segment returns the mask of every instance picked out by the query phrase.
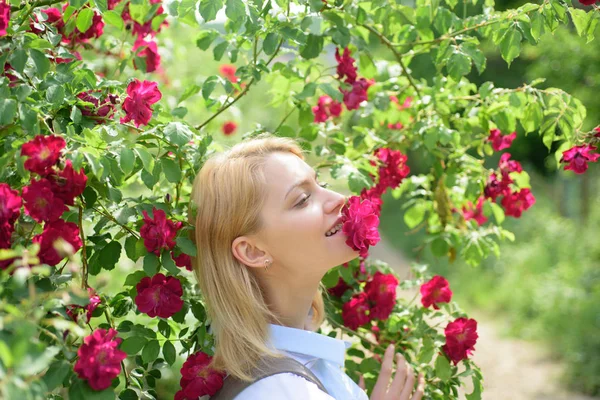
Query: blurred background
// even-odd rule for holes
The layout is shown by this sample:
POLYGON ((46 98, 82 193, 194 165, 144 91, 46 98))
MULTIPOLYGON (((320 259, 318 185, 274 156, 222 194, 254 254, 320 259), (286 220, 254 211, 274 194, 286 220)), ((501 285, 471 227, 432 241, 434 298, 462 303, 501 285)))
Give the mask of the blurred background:
MULTIPOLYGON (((473 268, 458 260, 452 264, 419 249, 425 234, 423 230, 410 232, 403 220, 402 202, 387 194, 381 220, 382 243, 375 248, 373 255, 395 267, 401 278, 409 277, 408 265, 412 262, 428 263, 434 273, 443 275, 449 280, 455 299, 467 313, 479 322, 479 337, 474 357, 484 371, 485 400, 581 399, 600 398, 600 209, 600 172, 598 164, 591 164, 588 173, 581 175, 557 169, 555 162, 535 132, 526 136, 520 130, 509 151, 529 173, 536 204, 519 219, 506 219, 505 226, 516 234, 516 242, 501 244, 501 258, 491 258, 473 268)), ((537 47, 525 43, 520 57, 508 68, 494 45, 484 44, 488 66, 482 76, 473 71, 468 78, 477 85, 490 80, 497 87, 515 88, 538 77, 547 78, 540 86, 561 88, 581 100, 588 110, 585 129, 589 130, 600 124, 600 39, 587 43, 570 28, 559 28, 554 35, 546 34, 537 47)), ((194 95, 180 104, 177 97, 189 86, 203 83, 207 76, 219 74, 219 67, 229 62, 225 56, 220 64, 213 60, 211 52, 198 49, 194 43, 199 30, 172 20, 168 28, 157 35, 164 73, 151 75, 148 79, 159 80, 168 107, 186 106, 186 120, 196 125, 210 116, 201 95, 194 95)), ((261 127, 273 130, 292 109, 283 97, 268 91, 279 84, 274 77, 272 82, 259 81, 236 105, 217 117, 205 128, 214 135, 217 142, 227 146, 239 141, 243 133, 261 127), (228 121, 234 132, 226 137, 222 131, 228 121)), ((431 79, 436 70, 428 59, 417 57, 409 67, 418 78, 431 79)), ((176 373, 159 388, 167 396, 179 387, 176 373)), ((411 172, 418 173, 424 170, 418 156, 408 153, 411 172)), ((498 10, 517 7, 526 2, 501 0, 495 3, 498 10)), ((373 47, 374 58, 390 59, 386 49, 373 47)), ((325 65, 334 66, 333 47, 321 61, 325 65)), ((297 113, 293 113, 286 123, 292 126, 296 125, 297 113)), ((237 66, 246 63, 241 53, 237 66)), ((497 159, 492 159, 489 168, 497 166, 497 159)), ((474 11, 469 0, 466 12, 474 11)), ((217 21, 212 27, 223 30, 217 21)), ((285 55, 276 60, 285 62, 285 55)))

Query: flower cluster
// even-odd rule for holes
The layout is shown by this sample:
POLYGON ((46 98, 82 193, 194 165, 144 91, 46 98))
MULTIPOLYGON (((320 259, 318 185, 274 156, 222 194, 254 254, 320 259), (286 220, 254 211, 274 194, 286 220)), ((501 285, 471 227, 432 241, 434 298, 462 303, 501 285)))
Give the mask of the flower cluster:
MULTIPOLYGON (((484 196, 492 201, 496 201, 496 199, 502 196, 501 204, 504 208, 505 214, 517 218, 521 216, 522 212, 530 208, 536 201, 530 189, 526 188, 514 191, 511 185, 515 183, 509 174, 523 171, 521 164, 517 161, 511 159, 511 153, 503 153, 500 159, 499 166, 499 173, 493 172, 488 179, 484 192, 484 196)), ((483 220, 479 217, 478 223, 483 220)))
POLYGON ((121 363, 128 355, 117 348, 121 342, 121 338, 115 338, 118 332, 111 328, 108 331, 104 329, 97 329, 90 335, 84 338, 84 342, 77 351, 78 359, 74 366, 74 370, 80 378, 86 380, 90 387, 97 391, 104 390, 110 387, 114 378, 118 376, 121 371, 121 363))
POLYGON ((513 132, 508 135, 503 135, 499 129, 491 129, 490 134, 487 141, 491 142, 494 151, 500 151, 509 148, 516 137, 517 133, 513 132))
MULTIPOLYGON (((600 153, 591 153, 591 151, 596 151, 598 147, 588 144, 575 146, 563 152, 560 161, 562 163, 567 163, 564 168, 564 170, 571 170, 578 174, 582 174, 588 170, 588 163, 597 161, 600 157, 600 153)), ((597 135, 600 135, 600 131, 597 127, 597 135)))
MULTIPOLYGON (((338 79, 341 83, 339 90, 343 93, 343 102, 348 110, 354 110, 359 108, 361 103, 368 100, 367 90, 375 81, 363 77, 359 78, 357 73, 357 69, 355 65, 355 59, 351 57, 351 51, 347 46, 342 53, 336 48, 335 58, 338 64, 336 68, 338 79)), ((339 116, 342 111, 342 104, 333 100, 328 96, 321 96, 318 101, 318 104, 312 108, 314 116, 314 122, 319 123, 324 122, 333 117, 339 116)))
POLYGON ((367 282, 363 292, 353 295, 351 299, 343 305, 342 312, 342 318, 345 326, 355 330, 359 327, 367 324, 375 319, 385 320, 391 314, 396 303, 396 289, 399 283, 396 277, 392 274, 384 274, 378 271, 367 282))
MULTIPOLYGON (((77 252, 82 244, 77 225, 60 219, 68 205, 74 205, 74 199, 83 193, 87 182, 87 177, 82 169, 75 171, 70 160, 61 160, 62 152, 66 145, 64 138, 54 135, 47 136, 39 135, 21 146, 21 155, 27 157, 24 164, 25 169, 29 170, 32 174, 29 184, 22 189, 21 197, 16 190, 5 184, 0 184, 0 248, 6 249, 11 247, 11 237, 14 230, 14 225, 20 214, 20 206, 24 205, 25 213, 38 223, 44 223, 43 233, 33 236, 32 242, 40 245, 39 257, 42 263, 55 266, 69 253, 77 252), (60 238, 69 245, 64 251, 57 251, 55 244, 60 238), (37 179, 33 174, 38 175, 37 179)), ((11 264, 12 260, 0 262, 0 267, 4 269, 11 264)))
POLYGON ((224 374, 214 370, 209 367, 212 357, 200 351, 189 356, 183 365, 180 371, 181 375, 180 383, 181 389, 175 395, 174 400, 194 400, 206 395, 211 396, 215 394, 223 385, 224 374))
MULTIPOLYGON (((42 10, 46 17, 44 23, 55 28, 62 37, 62 42, 66 44, 78 45, 88 43, 90 39, 98 38, 103 35, 104 26, 105 24, 101 15, 97 10, 93 10, 93 15, 91 25, 86 31, 81 31, 76 26, 69 32, 64 21, 63 15, 69 4, 64 4, 62 10, 54 7, 49 8, 42 10)), ((35 15, 30 22, 30 30, 34 33, 39 35, 44 32, 46 28, 42 25, 35 15)), ((84 9, 89 8, 89 5, 79 10, 75 11, 70 18, 76 19, 78 14, 84 9)))

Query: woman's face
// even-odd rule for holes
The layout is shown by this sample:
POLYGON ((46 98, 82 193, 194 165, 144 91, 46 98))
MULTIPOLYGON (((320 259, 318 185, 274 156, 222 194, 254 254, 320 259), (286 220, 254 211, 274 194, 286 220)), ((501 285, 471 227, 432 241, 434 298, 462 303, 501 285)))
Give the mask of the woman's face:
POLYGON ((277 152, 270 155, 264 168, 267 190, 265 202, 262 212, 263 227, 256 236, 270 255, 274 264, 290 272, 307 273, 314 276, 321 276, 330 269, 357 257, 358 253, 345 244, 346 237, 341 230, 331 236, 325 235, 331 228, 339 224, 342 208, 345 202, 345 196, 322 187, 316 179, 315 170, 294 154, 277 152))

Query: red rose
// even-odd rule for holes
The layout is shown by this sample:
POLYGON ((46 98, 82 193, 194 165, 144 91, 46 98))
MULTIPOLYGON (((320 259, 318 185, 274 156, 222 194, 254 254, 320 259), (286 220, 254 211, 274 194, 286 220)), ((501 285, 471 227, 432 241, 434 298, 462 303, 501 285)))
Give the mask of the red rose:
POLYGON ((225 122, 222 127, 222 131, 225 135, 229 135, 233 134, 236 130, 237 129, 237 125, 236 123, 232 121, 227 121, 229 122, 225 122))
POLYGON ((22 200, 17 190, 12 189, 8 184, 4 183, 0 183, 0 224, 3 222, 7 222, 12 225, 18 218, 20 214, 20 209, 22 205, 22 200))
POLYGON ((505 195, 501 202, 501 203, 505 210, 505 214, 517 218, 521 217, 522 212, 530 208, 534 204, 536 200, 532 193, 531 193, 530 189, 522 189, 517 192, 513 192, 505 195))
POLYGON ((219 67, 219 73, 228 80, 233 83, 237 83, 240 79, 235 75, 236 71, 236 67, 234 65, 230 64, 224 64, 219 67))
POLYGON ((29 157, 24 164, 25 169, 43 176, 51 172, 51 168, 56 164, 61 154, 61 150, 65 148, 66 144, 65 140, 61 137, 53 135, 48 136, 38 135, 33 139, 21 146, 21 155, 29 157))
MULTIPOLYGON (((388 148, 379 148, 374 153, 381 163, 381 165, 378 170, 379 176, 378 185, 383 186, 383 191, 385 191, 388 187, 394 189, 398 187, 404 178, 406 178, 410 172, 410 168, 406 164, 408 157, 397 150, 392 150, 388 148)), ((371 160, 372 165, 376 164, 371 160)))
POLYGON ((213 358, 200 351, 189 356, 180 370, 181 374, 180 384, 181 388, 175 395, 175 400, 194 400, 206 395, 211 396, 215 394, 223 385, 224 374, 208 368, 213 358))
POLYGON ((109 94, 103 98, 96 96, 94 96, 94 92, 101 94, 101 91, 87 91, 78 94, 77 97, 85 102, 93 104, 93 107, 87 106, 81 106, 79 107, 83 115, 94 119, 96 124, 101 123, 108 119, 112 118, 118 98, 117 95, 109 94))
POLYGON ((23 196, 25 212, 38 222, 49 222, 58 220, 62 215, 68 209, 65 205, 63 200, 54 194, 51 189, 51 183, 46 179, 43 178, 37 181, 32 179, 29 185, 23 188, 23 196))
POLYGON ((453 292, 450 289, 448 281, 443 276, 436 275, 432 279, 425 283, 420 288, 422 306, 426 308, 432 305, 434 309, 439 310, 437 303, 450 303, 453 292))
POLYGON ((70 222, 66 222, 61 219, 46 224, 42 233, 33 237, 32 242, 40 244, 40 248, 39 257, 42 263, 43 263, 53 266, 57 265, 64 257, 64 255, 60 255, 54 248, 54 242, 59 238, 61 238, 73 246, 73 251, 77 252, 83 244, 79 235, 79 230, 76 224, 70 222))
POLYGON ((137 54, 137 56, 144 59, 146 64, 146 72, 150 73, 156 71, 160 66, 161 58, 158 52, 157 46, 156 42, 152 41, 147 41, 138 38, 133 47, 133 51, 135 52, 139 49, 141 49, 137 54))
MULTIPOLYGON (((158 32, 160 32, 163 26, 169 26, 166 20, 163 21, 156 31, 152 29, 152 18, 148 19, 143 25, 140 24, 131 17, 129 9, 129 4, 127 4, 123 10, 121 17, 124 21, 126 25, 126 29, 132 29, 134 35, 142 39, 149 35, 154 38, 158 32)), ((154 15, 155 16, 160 15, 164 13, 164 9, 162 5, 159 6, 154 15)), ((150 4, 160 4, 162 0, 150 0, 150 4)))
POLYGON ((89 385, 93 390, 100 391, 110 387, 113 379, 119 375, 121 371, 121 363, 127 356, 126 352, 116 349, 121 342, 121 338, 114 338, 119 333, 111 327, 107 332, 105 329, 97 329, 90 335, 84 338, 84 342, 78 350, 78 359, 74 366, 74 370, 80 378, 86 380, 89 385))
MULTIPOLYGON (((67 37, 63 39, 63 42, 68 43, 72 41, 79 43, 87 43, 89 39, 95 38, 99 38, 103 34, 103 30, 104 24, 102 17, 98 12, 94 10, 94 13, 91 26, 84 32, 82 32, 76 27, 71 34, 67 37)), ((63 13, 67 6, 66 4, 63 8, 63 13)), ((76 18, 77 12, 76 12, 73 17, 76 18)))
MULTIPOLYGON (((12 241, 11 238, 14 231, 14 225, 9 223, 10 222, 0 220, 0 249, 10 249, 12 241)), ((0 261, 0 265, 4 270, 8 265, 1 264, 5 261, 0 261)))
POLYGON ((342 317, 344 325, 353 330, 355 330, 359 327, 368 323, 371 321, 369 304, 367 294, 363 292, 355 295, 348 302, 343 305, 342 313, 342 317))
POLYGON ((484 216, 483 211, 483 203, 486 197, 480 197, 475 207, 469 200, 467 207, 463 206, 462 210, 464 218, 468 221, 468 220, 475 219, 480 226, 487 222, 488 218, 484 216))
POLYGON ((74 198, 82 194, 85 189, 87 181, 87 178, 82 167, 79 172, 75 172, 71 161, 67 159, 64 170, 49 175, 47 179, 50 183, 52 192, 66 204, 70 205, 74 205, 74 198))
POLYGON ((388 123, 387 128, 393 130, 400 130, 404 127, 402 123, 398 122, 399 123, 388 123))
POLYGON ((177 278, 170 276, 166 277, 161 272, 151 277, 145 277, 136 285, 137 291, 135 302, 140 312, 145 313, 150 317, 169 318, 180 310, 183 305, 182 295, 183 291, 181 283, 177 278))
POLYGON ((512 154, 508 153, 504 153, 501 157, 499 163, 500 170, 503 175, 507 175, 512 172, 522 172, 523 170, 521 165, 518 161, 510 160, 512 154))
POLYGON ((366 257, 369 247, 375 245, 381 240, 377 228, 379 224, 379 220, 376 209, 369 199, 361 201, 360 197, 352 196, 342 208, 342 214, 343 232, 347 237, 346 244, 355 250, 360 252, 361 256, 366 257))
POLYGON ((327 121, 331 117, 336 117, 340 115, 342 110, 342 106, 341 103, 335 101, 329 96, 324 95, 319 97, 317 105, 312 108, 314 116, 314 122, 319 123, 327 121))
POLYGON ((507 194, 511 192, 509 185, 512 181, 508 175, 503 175, 503 179, 499 180, 497 175, 494 171, 489 177, 484 192, 485 197, 495 201, 497 197, 507 194))
POLYGON ((381 198, 386 189, 383 185, 377 185, 369 189, 365 188, 361 191, 360 196, 361 199, 366 199, 370 200, 375 211, 378 216, 380 215, 383 202, 381 198))
POLYGON ((144 245, 148 251, 160 256, 162 249, 171 250, 176 245, 175 238, 177 233, 183 222, 174 222, 166 218, 166 213, 162 210, 153 207, 153 218, 151 219, 146 211, 143 211, 144 223, 140 230, 140 235, 144 240, 144 245))
POLYGON ((368 80, 364 78, 360 78, 352 83, 352 89, 348 91, 340 88, 340 91, 344 94, 343 101, 346 106, 348 110, 358 109, 361 103, 368 100, 367 89, 375 82, 372 80, 368 80))
POLYGON ((93 312, 101 302, 100 298, 93 289, 88 287, 87 289, 90 300, 89 299, 89 304, 84 307, 75 304, 71 304, 66 306, 66 313, 76 322, 78 321, 79 315, 85 311, 86 317, 85 323, 89 323, 93 312))
POLYGON ((173 251, 172 253, 171 251, 171 255, 175 263, 178 267, 185 267, 188 271, 192 271, 192 261, 190 256, 182 252, 179 256, 175 256, 173 251))
POLYGON ((448 324, 445 329, 446 343, 442 348, 445 353, 455 365, 460 361, 467 358, 474 350, 474 346, 478 338, 477 329, 477 322, 473 319, 459 318, 448 324))
POLYGON ((563 152, 560 162, 569 164, 564 167, 564 170, 571 170, 578 174, 582 174, 587 171, 589 162, 596 162, 600 157, 600 153, 589 153, 592 151, 596 150, 596 147, 588 144, 575 146, 563 152))
POLYGON ((595 130, 594 131, 598 133, 594 134, 594 137, 600 137, 600 126, 597 127, 593 129, 595 130))
POLYGON ((137 79, 135 79, 127 86, 127 97, 124 102, 122 108, 126 112, 126 116, 120 119, 120 123, 126 123, 133 120, 136 126, 147 125, 151 119, 153 110, 150 106, 160 100, 162 96, 161 92, 158 89, 156 82, 145 81, 141 82, 137 79))
POLYGON ((10 20, 10 6, 7 2, 3 0, 0 4, 0 36, 6 36, 7 34, 7 30, 10 20))
POLYGON ((340 277, 339 279, 338 277, 338 282, 335 286, 328 289, 328 293, 336 297, 341 298, 345 292, 349 289, 351 289, 351 286, 349 285, 340 277))
POLYGON ((364 290, 368 297, 371 307, 371 312, 370 317, 383 320, 387 319, 393 310, 396 303, 396 289, 399 283, 396 277, 392 274, 384 274, 378 271, 366 285, 364 290))
POLYGON ((492 142, 492 148, 496 151, 500 151, 509 148, 516 137, 516 132, 512 132, 511 134, 507 135, 502 135, 501 131, 497 129, 492 129, 488 138, 488 141, 492 142))
POLYGON ((593 5, 596 1, 599 1, 597 0, 579 0, 580 3, 587 6, 593 5))
POLYGON ((346 47, 343 52, 343 56, 340 56, 339 49, 336 48, 335 58, 338 63, 337 68, 338 79, 341 80, 345 77, 346 79, 346 83, 352 84, 356 81, 357 75, 356 67, 354 65, 355 59, 350 56, 350 51, 348 47, 346 47))

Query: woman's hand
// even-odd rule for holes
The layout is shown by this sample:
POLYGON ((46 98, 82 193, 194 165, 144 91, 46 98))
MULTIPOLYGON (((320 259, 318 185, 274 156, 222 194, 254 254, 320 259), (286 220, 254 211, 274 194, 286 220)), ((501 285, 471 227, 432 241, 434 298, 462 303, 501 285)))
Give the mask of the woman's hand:
MULTIPOLYGON (((395 354, 397 369, 390 386, 389 383, 393 368, 393 354, 394 348, 391 344, 386 350, 384 357, 380 374, 374 387, 371 395, 370 400, 420 400, 424 392, 424 378, 422 373, 419 374, 418 385, 414 394, 412 394, 415 381, 415 376, 412 368, 400 353, 395 354)), ((365 383, 362 374, 359 381, 359 385, 364 391, 365 383)))

